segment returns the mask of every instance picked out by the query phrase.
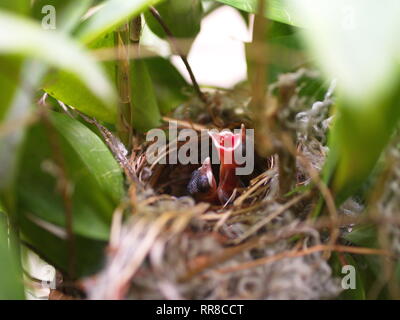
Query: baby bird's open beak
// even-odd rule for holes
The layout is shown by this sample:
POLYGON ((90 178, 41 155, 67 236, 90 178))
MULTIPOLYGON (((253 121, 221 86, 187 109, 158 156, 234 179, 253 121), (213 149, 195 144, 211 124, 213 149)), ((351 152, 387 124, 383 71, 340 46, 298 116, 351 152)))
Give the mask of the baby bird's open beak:
POLYGON ((219 182, 217 190, 217 195, 220 202, 224 204, 230 199, 234 191, 240 184, 240 180, 236 174, 235 169, 239 166, 235 160, 235 151, 243 145, 245 140, 245 126, 242 124, 240 133, 235 134, 230 131, 223 131, 219 133, 213 132, 209 132, 209 134, 212 139, 214 145, 218 151, 220 162, 219 182))

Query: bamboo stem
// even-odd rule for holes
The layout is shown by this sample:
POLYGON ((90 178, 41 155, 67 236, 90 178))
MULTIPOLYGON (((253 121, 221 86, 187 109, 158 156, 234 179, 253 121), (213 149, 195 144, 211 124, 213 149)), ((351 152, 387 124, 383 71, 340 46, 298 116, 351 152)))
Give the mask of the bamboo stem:
POLYGON ((117 131, 121 140, 129 150, 131 147, 132 141, 131 111, 131 96, 130 73, 129 48, 130 39, 129 24, 123 24, 115 33, 115 42, 117 59, 116 66, 116 83, 119 95, 119 103, 117 125, 117 131))
POLYGON ((255 145, 259 154, 263 156, 270 156, 273 152, 272 141, 266 118, 267 112, 266 103, 267 75, 267 67, 268 61, 266 41, 265 41, 267 34, 267 20, 263 15, 265 8, 265 1, 259 0, 258 3, 258 11, 254 18, 253 33, 253 40, 247 47, 246 53, 249 60, 249 79, 251 86, 252 99, 250 105, 251 113, 252 111, 255 133, 255 145))

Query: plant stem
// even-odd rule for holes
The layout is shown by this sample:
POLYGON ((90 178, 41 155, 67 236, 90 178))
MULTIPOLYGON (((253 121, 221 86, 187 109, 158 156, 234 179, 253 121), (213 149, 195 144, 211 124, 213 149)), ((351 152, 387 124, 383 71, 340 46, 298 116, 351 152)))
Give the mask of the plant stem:
POLYGON ((189 74, 193 86, 195 91, 199 98, 202 102, 207 103, 207 99, 206 97, 201 90, 196 79, 185 54, 181 51, 176 41, 176 40, 171 31, 162 18, 159 13, 154 7, 150 7, 149 9, 154 18, 156 19, 163 29, 166 34, 169 41, 175 52, 179 55, 185 66, 189 74))
MULTIPOLYGON (((282 199, 294 186, 296 182, 296 151, 291 152, 290 146, 295 149, 296 143, 296 133, 292 129, 288 128, 284 121, 277 121, 277 133, 278 139, 282 142, 282 146, 278 146, 279 168, 279 194, 282 199)), ((278 104, 279 111, 283 110, 287 110, 291 107, 289 105, 291 99, 295 93, 296 83, 290 76, 281 75, 280 82, 278 104)), ((295 114, 291 111, 286 121, 292 122, 295 114)))
MULTIPOLYGON (((258 1, 258 13, 254 16, 253 35, 252 42, 246 46, 246 55, 249 62, 248 65, 248 76, 251 87, 251 91, 252 99, 250 105, 254 126, 255 140, 255 146, 257 151, 261 156, 266 157, 271 155, 275 152, 273 144, 273 140, 271 130, 268 125, 267 112, 266 90, 268 85, 267 80, 268 51, 266 44, 268 21, 263 15, 265 6, 265 1, 258 1)), ((271 105, 269 109, 274 106, 271 105)))
MULTIPOLYGON (((133 44, 132 46, 134 50, 134 54, 136 57, 140 57, 140 53, 139 48, 140 38, 142 30, 142 22, 140 14, 139 16, 130 21, 130 28, 129 32, 130 32, 129 38, 131 43, 133 44)), ((135 116, 133 111, 135 107, 133 98, 131 95, 131 101, 130 105, 131 111, 130 123, 133 124, 135 119, 134 118, 135 116)), ((137 79, 130 79, 133 81, 137 81, 137 79)), ((129 69, 130 73, 131 71, 131 66, 129 69)), ((144 107, 142 106, 138 106, 142 108, 144 107)))
POLYGON ((129 24, 123 24, 115 33, 115 42, 117 59, 116 68, 116 84, 118 89, 120 102, 119 103, 117 125, 117 131, 121 140, 129 150, 131 146, 132 135, 131 116, 130 72, 129 49, 130 36, 129 31, 129 24))
POLYGON ((139 15, 130 22, 130 39, 133 44, 139 44, 142 28, 142 23, 141 16, 139 15))

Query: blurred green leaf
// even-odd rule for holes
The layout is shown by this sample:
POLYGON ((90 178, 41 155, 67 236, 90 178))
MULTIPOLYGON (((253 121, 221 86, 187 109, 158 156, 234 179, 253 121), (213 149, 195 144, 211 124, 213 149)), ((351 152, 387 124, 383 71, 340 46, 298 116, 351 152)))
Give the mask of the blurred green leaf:
MULTIPOLYGON (((58 71, 47 75, 44 81, 43 89, 52 96, 68 105, 72 106, 90 116, 94 117, 98 120, 104 121, 113 124, 116 120, 117 107, 111 108, 103 101, 99 99, 86 88, 79 79, 68 73, 62 71, 58 71)), ((90 44, 89 48, 92 50, 108 48, 114 48, 114 38, 113 33, 108 33, 90 44)), ((115 77, 115 61, 110 60, 102 62, 102 66, 110 82, 114 83, 115 77)))
MULTIPOLYGON (((103 101, 94 95, 82 82, 79 78, 65 71, 58 71, 48 74, 44 81, 43 87, 45 91, 55 98, 83 112, 100 120, 112 123, 115 121, 116 113, 115 108, 111 108, 103 101)), ((56 24, 57 30, 65 32, 71 32, 80 21, 84 12, 86 12, 93 0, 71 0, 65 1, 53 0, 49 1, 45 0, 40 0, 35 2, 33 9, 33 16, 40 21, 43 17, 42 8, 47 5, 51 5, 55 7, 57 15, 56 24)), ((97 48, 96 44, 90 49, 97 48)), ((114 79, 110 76, 110 80, 114 79)))
MULTIPOLYGON (((67 241, 62 239, 47 231, 31 221, 26 215, 22 215, 19 220, 19 224, 22 234, 22 240, 29 245, 27 246, 31 249, 47 262, 65 274, 68 274, 68 245, 67 241)), ((99 241, 76 235, 75 239, 76 243, 76 259, 77 263, 75 273, 76 278, 91 275, 101 269, 104 259, 104 254, 107 242, 99 241)))
MULTIPOLYGON (((346 265, 354 266, 356 279, 355 280, 355 289, 344 289, 340 295, 340 299, 351 300, 365 300, 366 298, 365 282, 368 281, 368 273, 366 269, 361 267, 357 260, 353 258, 353 256, 347 253, 342 254, 342 259, 345 260, 346 265)), ((342 273, 342 266, 341 266, 339 275, 342 279, 348 273, 342 273)))
POLYGON ((28 120, 31 115, 31 104, 34 94, 33 90, 26 90, 26 88, 37 86, 45 70, 45 66, 28 59, 25 63, 8 56, 0 59, 2 62, 7 64, 0 74, 5 75, 4 82, 6 82, 5 88, 11 90, 8 92, 0 91, 1 115, 1 126, 6 129, 0 135, 0 197, 7 209, 10 219, 14 219, 15 207, 15 179, 20 158, 20 147, 25 135, 25 126, 21 124, 28 120), (13 70, 16 74, 10 74, 13 70))
MULTIPOLYGON (((6 125, 23 122, 28 119, 34 92, 31 88, 36 88, 46 68, 42 63, 65 70, 75 77, 79 78, 82 83, 82 87, 87 86, 96 97, 105 100, 108 106, 115 99, 114 92, 104 74, 90 56, 86 53, 70 39, 56 31, 44 30, 36 23, 27 19, 8 13, 0 11, 0 51, 2 63, 7 65, 0 71, 2 83, 6 83, 4 87, 11 90, 0 94, 1 110, 0 114, 6 125), (16 57, 25 57, 30 58, 23 66, 21 71, 16 57)), ((10 132, 0 137, 0 158, 1 162, 0 181, 1 196, 10 213, 14 212, 14 179, 19 158, 19 146, 24 136, 24 126, 14 126, 10 132)))
POLYGON ((135 60, 130 63, 131 71, 131 85, 132 107, 132 123, 134 128, 142 132, 144 132, 160 125, 161 117, 160 111, 158 107, 156 98, 151 78, 144 60, 135 60))
POLYGON ((0 300, 20 300, 24 299, 24 291, 21 270, 15 253, 12 249, 8 244, 8 239, 6 229, 4 225, 0 219, 0 263, 1 267, 0 278, 0 300))
POLYGON ((47 261, 64 272, 68 272, 68 247, 67 240, 61 235, 65 233, 65 211, 64 202, 58 189, 59 177, 57 173, 60 168, 58 163, 53 160, 55 152, 61 153, 65 167, 65 173, 70 184, 73 219, 73 227, 76 245, 76 276, 85 276, 98 270, 102 264, 105 245, 109 235, 112 213, 123 195, 123 180, 121 171, 107 148, 98 136, 77 120, 70 118, 63 114, 51 112, 49 117, 55 132, 49 132, 42 123, 36 124, 29 129, 24 146, 17 184, 18 200, 18 221, 22 234, 22 239, 28 243, 29 247, 47 261), (59 151, 54 151, 49 140, 49 134, 56 134, 56 141, 59 146, 59 151))
POLYGON ((359 1, 355 0, 321 1, 289 1, 291 10, 296 13, 296 17, 305 27, 304 36, 313 56, 328 78, 336 78, 338 85, 337 116, 330 138, 330 152, 325 173, 325 181, 331 180, 338 204, 355 192, 371 173, 383 149, 389 140, 400 117, 400 88, 399 73, 400 39, 398 35, 400 24, 397 14, 400 10, 400 2, 393 0, 387 1, 384 6, 374 0, 359 1))
POLYGON ((110 104, 116 100, 115 93, 103 72, 89 55, 84 50, 65 35, 54 30, 50 31, 43 30, 40 26, 32 21, 5 12, 0 11, 0 54, 11 54, 35 58, 42 62, 46 63, 50 66, 64 70, 76 76, 86 85, 89 90, 99 98, 110 104))
POLYGON ((103 102, 103 100, 99 99, 88 90, 77 77, 62 71, 57 71, 59 72, 49 73, 45 78, 43 88, 45 91, 56 99, 61 101, 66 104, 73 107, 89 116, 96 118, 96 119, 110 123, 115 123, 116 119, 116 107, 111 108, 108 104, 103 102))
POLYGON ((180 73, 172 64, 169 60, 161 57, 153 57, 144 59, 146 65, 149 71, 150 76, 154 86, 158 104, 162 114, 166 114, 173 110, 182 103, 187 100, 188 96, 187 93, 191 91, 191 86, 186 81, 180 73))
MULTIPOLYGON (((202 4, 200 0, 166 0, 155 7, 170 30, 175 38, 194 38, 200 30, 200 26, 203 13, 202 4)), ((165 32, 158 22, 148 10, 144 14, 146 22, 151 30, 159 37, 165 39, 166 37, 165 32)))
MULTIPOLYGON (((344 254, 348 263, 356 267, 357 283, 360 283, 363 288, 363 300, 367 292, 376 285, 376 280, 382 276, 383 269, 381 257, 372 255, 356 255, 344 254)), ((351 232, 344 235, 343 238, 348 241, 357 246, 371 248, 379 248, 377 237, 377 230, 375 225, 361 225, 354 228, 351 232)), ((344 297, 358 299, 356 295, 360 288, 357 285, 356 291, 352 293, 349 289, 344 295, 344 297)), ((387 299, 387 293, 384 289, 379 296, 387 299)))
POLYGON ((21 14, 26 14, 29 12, 30 6, 30 0, 2 0, 2 2, 0 4, 0 9, 3 9, 15 12, 21 14))
POLYGON ((330 158, 328 164, 334 168, 334 175, 332 179, 333 188, 339 204, 359 189, 373 171, 381 154, 391 137, 397 125, 400 114, 400 89, 387 96, 374 99, 373 106, 365 104, 361 106, 343 98, 338 101, 338 117, 331 131, 330 141, 331 151, 330 158))
MULTIPOLYGON (((288 24, 297 26, 301 26, 295 15, 293 15, 293 11, 288 7, 287 3, 297 2, 302 4, 303 0, 266 0, 267 6, 265 9, 265 16, 272 20, 277 21, 288 24)), ((215 0, 222 3, 250 13, 256 13, 258 0, 215 0)))
POLYGON ((89 8, 93 2, 93 0, 36 0, 33 4, 32 10, 32 14, 34 18, 40 21, 46 16, 47 12, 46 10, 43 14, 42 10, 48 6, 53 6, 55 10, 56 16, 56 28, 58 31, 71 32, 76 26, 80 21, 83 15, 89 8))
POLYGON ((123 194, 123 180, 121 170, 110 151, 101 139, 89 129, 76 120, 70 118, 63 114, 56 113, 52 113, 51 118, 54 125, 58 130, 59 133, 68 141, 92 175, 97 181, 99 185, 110 197, 115 203, 119 203, 123 194))
MULTIPOLYGON (((74 231, 79 235, 94 239, 107 240, 113 211, 123 195, 123 180, 121 171, 110 152, 98 136, 78 121, 58 113, 51 113, 51 121, 59 135, 56 137, 60 145, 60 156, 64 159, 66 175, 70 183, 74 231)), ((35 222, 35 217, 63 228, 65 227, 65 221, 64 202, 57 187, 59 179, 57 175, 58 170, 62 170, 57 163, 53 161, 54 153, 48 137, 49 133, 44 129, 43 125, 35 125, 29 130, 22 157, 30 161, 22 161, 17 186, 19 215, 35 222)))
POLYGON ((373 248, 377 248, 377 234, 376 227, 373 225, 365 225, 354 228, 351 232, 344 235, 343 238, 351 242, 356 245, 361 246, 373 248))
POLYGON ((78 29, 76 34, 78 39, 87 44, 95 40, 113 30, 133 17, 144 11, 148 6, 153 5, 161 0, 136 0, 132 1, 120 0, 107 0, 102 3, 93 14, 83 21, 81 26, 78 29))
POLYGON ((21 59, 13 57, 5 57, 0 56, 0 86, 2 89, 0 92, 0 121, 2 121, 6 114, 10 106, 16 90, 20 81, 21 63, 21 59))

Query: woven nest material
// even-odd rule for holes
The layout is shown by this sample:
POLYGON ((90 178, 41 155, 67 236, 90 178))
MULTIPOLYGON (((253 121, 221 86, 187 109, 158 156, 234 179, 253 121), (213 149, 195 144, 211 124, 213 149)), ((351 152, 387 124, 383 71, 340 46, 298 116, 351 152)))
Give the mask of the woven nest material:
MULTIPOLYGON (((334 277, 327 261, 327 252, 320 250, 310 250, 328 241, 328 237, 306 220, 318 200, 318 194, 308 190, 295 193, 283 200, 279 195, 279 164, 275 156, 268 158, 257 157, 255 173, 246 181, 246 185, 239 191, 233 203, 226 206, 194 201, 185 188, 192 172, 197 166, 147 164, 145 152, 149 145, 143 144, 136 149, 131 158, 135 172, 145 187, 140 189, 131 188, 131 199, 115 213, 106 263, 102 271, 94 277, 85 281, 84 285, 88 299, 308 299, 333 298, 341 292, 338 278, 334 277), (129 207, 133 213, 125 220, 123 213, 129 207)), ((302 97, 297 93, 292 100, 292 122, 286 125, 296 133, 299 153, 303 159, 297 161, 296 187, 310 185, 311 172, 320 172, 327 152, 326 133, 330 121, 328 109, 333 102, 330 89, 322 101, 311 101, 312 97, 302 97)), ((244 122, 251 127, 251 114, 247 119, 249 96, 241 91, 209 93, 213 114, 197 108, 198 101, 194 98, 179 109, 174 116, 180 127, 210 128, 212 121, 224 120, 227 127, 234 128, 244 122)), ((298 77, 314 77, 312 72, 301 70, 294 75, 298 77)))

